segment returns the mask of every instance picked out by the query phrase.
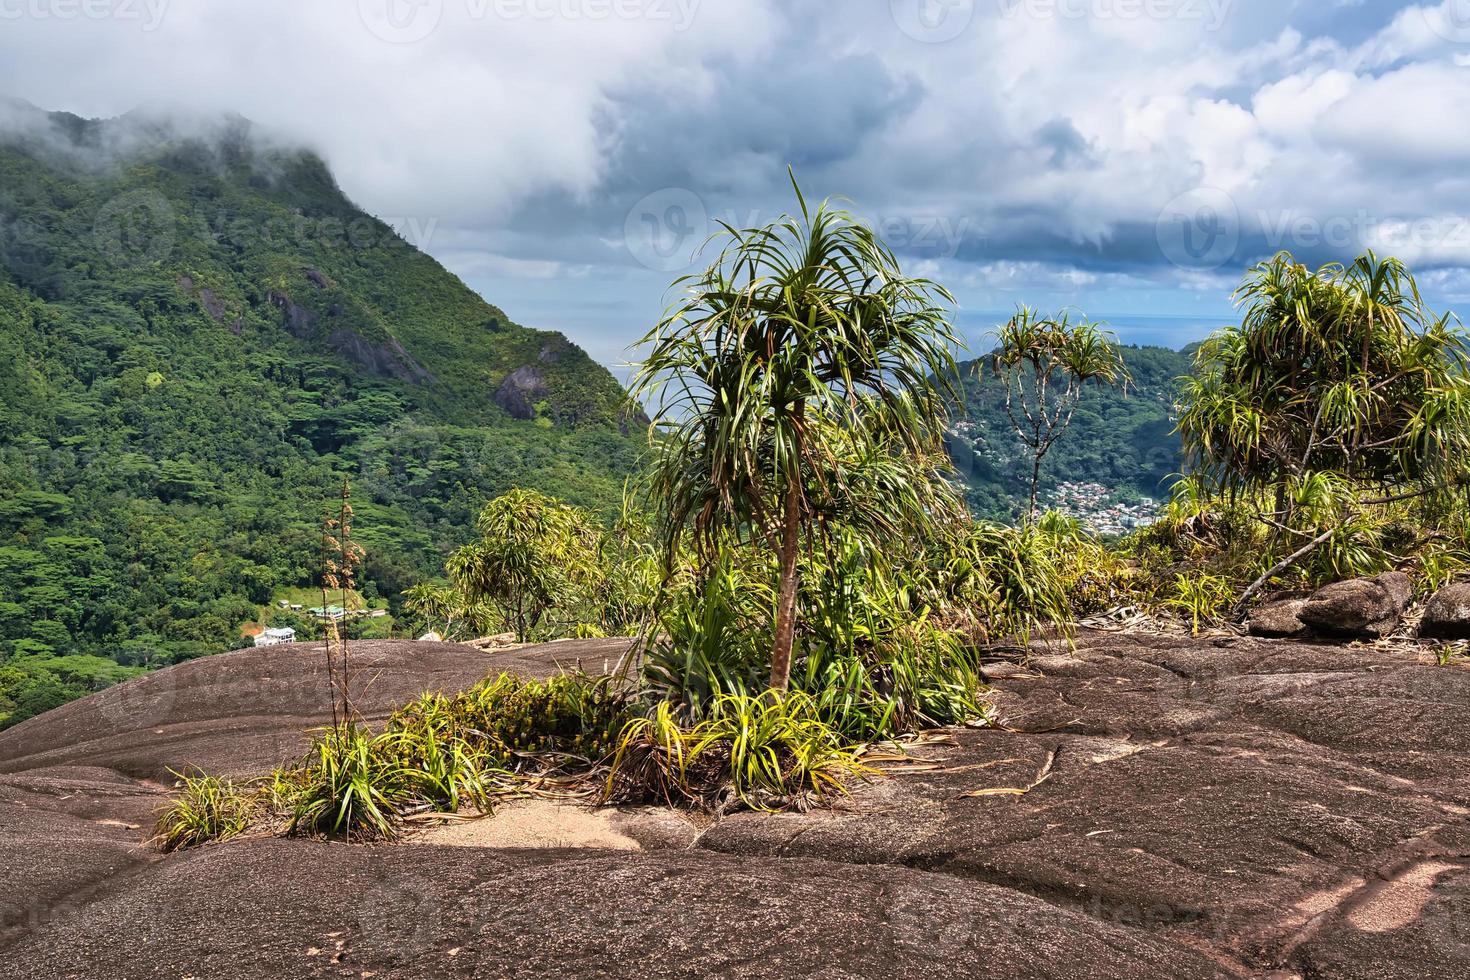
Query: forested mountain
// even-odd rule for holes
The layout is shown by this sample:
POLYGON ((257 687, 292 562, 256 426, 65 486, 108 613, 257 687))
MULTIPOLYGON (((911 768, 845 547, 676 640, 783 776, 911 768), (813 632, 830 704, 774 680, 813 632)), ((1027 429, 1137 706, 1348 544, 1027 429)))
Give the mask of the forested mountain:
POLYGON ((359 585, 368 597, 392 595, 441 566, 443 553, 469 535, 480 504, 514 485, 538 488, 585 506, 609 511, 638 454, 643 420, 623 417, 623 391, 610 374, 559 334, 522 328, 345 196, 322 161, 310 152, 268 145, 247 121, 236 117, 184 124, 137 114, 99 122, 0 102, 0 439, 0 727, 120 675, 120 666, 160 665, 238 643, 240 625, 283 589, 313 583, 324 500, 350 475, 358 536, 369 554, 359 585))
MULTIPOLYGON (((1177 394, 1177 380, 1192 370, 1192 348, 1182 352, 1160 347, 1130 345, 1121 350, 1132 381, 1125 391, 1089 384, 1081 398, 1071 424, 1043 461, 1041 472, 1043 493, 1063 482, 1099 484, 1109 489, 1111 499, 1126 501, 1144 497, 1164 499, 1172 476, 1181 470, 1180 440, 1173 432, 1172 408, 1177 394)), ((964 482, 971 510, 982 516, 1009 520, 1025 508, 1030 474, 1030 455, 1017 438, 1005 408, 1005 387, 983 358, 961 364, 964 404, 956 412, 946 444, 964 482)))

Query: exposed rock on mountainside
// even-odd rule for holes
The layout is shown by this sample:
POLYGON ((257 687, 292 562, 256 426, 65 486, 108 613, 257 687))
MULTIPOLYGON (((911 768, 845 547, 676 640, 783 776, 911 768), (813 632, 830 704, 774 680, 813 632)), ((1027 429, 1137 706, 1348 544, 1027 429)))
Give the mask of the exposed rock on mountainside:
MULTIPOLYGON (((741 975, 1106 977, 1461 978, 1470 964, 1470 671, 1365 647, 1120 635, 1083 639, 1076 650, 1037 648, 1028 666, 995 665, 1000 730, 967 730, 923 747, 829 812, 733 815, 706 829, 692 848, 631 850, 352 846, 271 839, 230 843, 163 859, 137 846, 158 787, 131 777, 194 761, 242 773, 299 750, 322 680, 315 657, 255 651, 207 659, 126 684, 0 734, 0 877, 6 901, 0 975, 77 977, 280 976, 678 976, 741 975)), ((435 644, 364 644, 376 681, 370 710, 377 715, 418 686, 457 687, 501 666, 539 673, 578 659, 590 670, 621 652, 622 641, 582 641, 493 654, 435 644)))
POLYGON ((544 379, 536 368, 530 365, 523 365, 507 375, 495 393, 495 402, 515 419, 532 419, 536 413, 535 402, 544 396, 548 390, 544 379))

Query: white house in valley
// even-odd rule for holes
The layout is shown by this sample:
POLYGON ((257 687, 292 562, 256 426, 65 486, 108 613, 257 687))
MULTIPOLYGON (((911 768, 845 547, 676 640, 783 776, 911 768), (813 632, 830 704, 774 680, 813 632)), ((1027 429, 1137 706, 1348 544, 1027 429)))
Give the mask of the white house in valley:
POLYGON ((296 631, 288 626, 283 628, 269 628, 254 637, 254 646, 265 646, 294 643, 296 639, 296 631))

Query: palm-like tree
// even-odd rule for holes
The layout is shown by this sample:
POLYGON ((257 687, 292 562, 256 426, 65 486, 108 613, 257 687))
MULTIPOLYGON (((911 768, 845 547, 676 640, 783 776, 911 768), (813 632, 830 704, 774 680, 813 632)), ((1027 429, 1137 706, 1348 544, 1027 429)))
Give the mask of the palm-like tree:
POLYGON ((1352 482, 1392 489, 1407 483, 1433 484, 1444 479, 1470 449, 1470 376, 1467 372, 1465 338, 1452 318, 1427 312, 1410 272, 1396 259, 1365 254, 1349 266, 1332 264, 1314 272, 1283 253, 1251 270, 1235 296, 1247 309, 1241 326, 1218 331, 1199 349, 1196 374, 1186 382, 1180 428, 1194 464, 1220 485, 1236 489, 1289 487, 1309 482, 1313 473, 1332 473, 1352 482))
POLYGON ((1194 377, 1186 379, 1179 428, 1195 470, 1218 490, 1264 499, 1263 515, 1277 532, 1294 536, 1302 546, 1262 574, 1240 598, 1238 609, 1271 578, 1333 537, 1363 505, 1427 495, 1465 480, 1470 452, 1470 377, 1464 333, 1450 315, 1436 316, 1425 308, 1414 279, 1400 261, 1367 253, 1348 265, 1330 264, 1313 272, 1284 252, 1250 270, 1235 296, 1246 308, 1241 326, 1218 331, 1199 349, 1194 377))
MULTIPOLYGON (((659 451, 653 474, 654 490, 662 509, 665 551, 671 560, 686 532, 706 555, 730 537, 764 542, 779 554, 779 585, 769 685, 784 692, 788 684, 795 630, 799 550, 817 523, 856 496, 847 490, 853 456, 931 455, 940 442, 946 400, 955 397, 953 349, 958 345, 945 306, 954 300, 941 286, 903 275, 892 251, 852 215, 825 202, 812 211, 793 180, 800 212, 767 226, 742 230, 723 225, 721 250, 707 270, 674 283, 688 293, 642 341, 651 348, 632 382, 632 397, 657 406, 651 432, 659 451)), ((882 523, 883 516, 869 512, 861 517, 882 523)))
POLYGON ((992 368, 1006 384, 1005 409, 1016 433, 1033 457, 1027 518, 1035 517, 1041 462, 1069 425, 1086 384, 1128 384, 1129 376, 1115 340, 1098 325, 1084 320, 1074 322, 1066 312, 1046 317, 1024 306, 996 331, 997 347, 990 359, 992 368))

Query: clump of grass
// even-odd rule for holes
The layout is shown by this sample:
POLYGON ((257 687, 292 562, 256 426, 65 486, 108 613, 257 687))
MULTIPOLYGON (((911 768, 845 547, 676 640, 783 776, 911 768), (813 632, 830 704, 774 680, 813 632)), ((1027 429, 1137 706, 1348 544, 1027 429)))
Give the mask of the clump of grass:
POLYGON ((439 718, 417 716, 398 719, 389 729, 376 735, 358 723, 327 730, 318 740, 304 765, 275 773, 269 787, 279 808, 291 814, 287 832, 332 835, 355 840, 396 837, 403 816, 413 812, 456 812, 467 806, 485 813, 492 808, 491 783, 495 770, 485 750, 457 734, 439 718))
POLYGON ((1177 611, 1191 622, 1192 632, 1197 635, 1203 626, 1219 619, 1226 611, 1233 594, 1229 581, 1220 576, 1201 572, 1197 573, 1180 573, 1176 575, 1173 592, 1165 601, 1166 606, 1177 611))
POLYGON ((267 789, 277 809, 290 814, 287 832, 335 835, 357 840, 395 837, 405 815, 418 812, 456 812, 467 807, 483 813, 491 811, 497 782, 518 772, 549 769, 571 758, 575 768, 588 772, 615 749, 615 736, 633 714, 625 699, 612 688, 610 679, 569 673, 538 682, 503 673, 453 697, 427 692, 400 708, 377 735, 357 722, 326 729, 303 765, 276 772, 267 789))
POLYGON ((457 812, 466 805, 486 814, 492 809, 490 781, 495 770, 484 748, 455 733, 447 720, 427 718, 417 724, 400 724, 393 727, 381 738, 381 751, 392 756, 403 768, 403 774, 409 784, 411 797, 421 805, 430 806, 441 812, 457 812))
POLYGON ((783 696, 730 694, 717 698, 708 717, 685 729, 669 704, 661 701, 650 715, 632 720, 623 730, 605 790, 608 802, 661 802, 726 807, 736 804, 759 810, 809 805, 846 790, 849 783, 875 773, 859 760, 859 747, 846 743, 837 729, 822 720, 816 700, 801 692, 791 692, 783 696))
POLYGON ((1438 666, 1445 667, 1464 661, 1470 651, 1470 644, 1462 640, 1442 644, 1435 648, 1434 652, 1438 666))
POLYGON ((611 761, 606 799, 617 802, 651 801, 724 808, 776 809, 819 802, 874 772, 859 760, 860 750, 832 719, 846 717, 829 696, 820 701, 804 692, 720 695, 695 724, 670 701, 660 701, 646 715, 608 679, 570 673, 541 682, 502 675, 452 697, 427 692, 398 710, 381 733, 353 721, 324 729, 302 763, 278 769, 252 794, 214 777, 187 778, 183 792, 160 821, 159 834, 165 850, 236 836, 258 819, 286 832, 362 840, 394 838, 410 815, 427 812, 491 811, 497 787, 532 773, 564 768, 585 779, 611 761))
POLYGON ((395 837, 398 812, 413 799, 410 769, 397 754, 389 750, 385 735, 374 736, 364 725, 348 723, 326 730, 315 744, 290 803, 294 811, 287 831, 341 835, 350 838, 395 837))
POLYGON ((157 821, 155 840, 163 851, 168 852, 209 843, 228 840, 241 834, 249 827, 259 809, 256 794, 225 778, 206 775, 188 776, 174 772, 182 782, 181 791, 163 810, 157 821))

